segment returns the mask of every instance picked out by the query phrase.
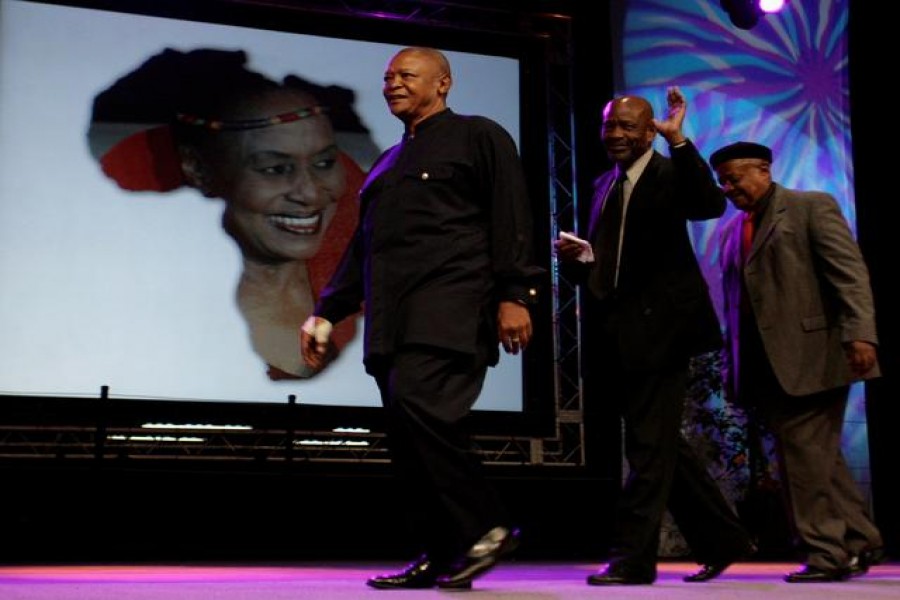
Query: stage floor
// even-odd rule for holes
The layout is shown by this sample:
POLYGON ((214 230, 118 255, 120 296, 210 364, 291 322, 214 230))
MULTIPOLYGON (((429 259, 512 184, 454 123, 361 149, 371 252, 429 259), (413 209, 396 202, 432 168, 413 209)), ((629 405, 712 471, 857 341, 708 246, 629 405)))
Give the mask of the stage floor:
POLYGON ((396 564, 372 563, 210 564, 0 565, 0 600, 361 600, 394 596, 402 600, 434 599, 463 594, 481 600, 562 600, 635 598, 677 600, 701 599, 770 600, 855 600, 900 599, 900 563, 883 564, 872 568, 868 575, 845 582, 814 584, 788 584, 781 577, 799 566, 792 563, 748 562, 734 565, 719 578, 708 583, 684 583, 680 578, 696 569, 696 564, 684 562, 663 562, 657 583, 647 586, 594 587, 586 585, 585 578, 600 567, 594 564, 507 561, 477 581, 472 591, 410 590, 373 590, 363 583, 370 575, 398 570, 396 564))

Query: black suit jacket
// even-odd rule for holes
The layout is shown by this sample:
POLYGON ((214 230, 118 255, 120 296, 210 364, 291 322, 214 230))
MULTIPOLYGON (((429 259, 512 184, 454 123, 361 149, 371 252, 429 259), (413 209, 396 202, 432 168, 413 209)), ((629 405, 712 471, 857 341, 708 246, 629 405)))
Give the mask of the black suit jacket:
MULTIPOLYGON (((721 217, 726 207, 726 199, 714 180, 709 167, 689 141, 685 146, 671 150, 670 159, 655 151, 646 168, 633 188, 627 209, 616 298, 600 307, 615 324, 615 338, 606 341, 619 356, 625 368, 637 371, 655 369, 700 353, 720 348, 722 344, 721 328, 709 295, 708 286, 699 267, 687 229, 687 222, 721 217)), ((615 170, 610 170, 595 180, 591 216, 587 238, 593 243, 602 203, 615 179, 615 170)), ((581 279, 587 281, 588 269, 582 268, 581 279)), ((586 335, 591 336, 596 332, 589 330, 586 335)))

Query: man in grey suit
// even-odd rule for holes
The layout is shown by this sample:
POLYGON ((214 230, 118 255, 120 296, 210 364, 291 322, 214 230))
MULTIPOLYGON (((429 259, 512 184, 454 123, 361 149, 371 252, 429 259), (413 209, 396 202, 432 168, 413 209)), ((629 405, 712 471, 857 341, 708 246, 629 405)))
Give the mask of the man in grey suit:
POLYGON ((799 545, 806 558, 804 568, 785 576, 787 582, 836 581, 863 574, 879 557, 883 543, 881 535, 869 516, 865 501, 849 471, 841 449, 841 436, 850 383, 879 375, 875 318, 867 267, 836 200, 825 192, 788 190, 771 180, 772 151, 766 146, 740 141, 715 151, 709 158, 725 195, 740 212, 723 227, 720 257, 726 331, 726 392, 735 401, 757 412, 772 433, 789 515, 799 545))

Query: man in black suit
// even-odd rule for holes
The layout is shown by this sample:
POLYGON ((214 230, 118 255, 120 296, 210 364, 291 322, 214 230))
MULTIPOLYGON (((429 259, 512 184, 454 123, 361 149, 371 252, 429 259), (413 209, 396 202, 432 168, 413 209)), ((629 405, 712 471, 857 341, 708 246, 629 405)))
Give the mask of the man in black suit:
POLYGON ((583 330, 594 361, 585 368, 602 392, 588 402, 611 404, 623 420, 628 475, 616 509, 610 559, 604 571, 588 576, 589 585, 650 584, 656 580, 660 525, 668 508, 702 568, 685 581, 706 581, 719 575, 732 563, 756 550, 737 516, 680 432, 691 356, 721 348, 721 330, 687 231, 687 221, 717 218, 723 214, 727 203, 703 158, 681 130, 687 104, 678 87, 667 90, 668 118, 656 121, 650 103, 642 97, 626 96, 612 100, 604 107, 600 138, 614 167, 596 180, 588 236, 592 247, 563 238, 555 242, 559 258, 575 280, 581 279, 587 289, 583 330), (653 150, 651 145, 658 132, 668 141, 671 159, 653 150))
POLYGON ((515 355, 527 346, 533 333, 529 305, 542 270, 532 262, 532 220, 523 172, 512 137, 491 119, 455 114, 445 103, 452 84, 450 65, 443 54, 431 48, 405 48, 392 57, 383 76, 383 94, 392 114, 404 123, 403 139, 375 161, 360 194, 360 221, 352 243, 301 334, 304 357, 310 366, 320 369, 328 359, 330 326, 365 307, 364 364, 378 385, 385 410, 392 461, 404 489, 402 513, 419 517, 415 530, 423 537, 423 555, 401 572, 373 577, 367 584, 380 589, 445 587, 466 588, 516 545, 517 531, 509 526, 504 510, 482 473, 480 462, 464 427, 471 409, 479 395, 488 367, 499 362, 499 344, 515 355))

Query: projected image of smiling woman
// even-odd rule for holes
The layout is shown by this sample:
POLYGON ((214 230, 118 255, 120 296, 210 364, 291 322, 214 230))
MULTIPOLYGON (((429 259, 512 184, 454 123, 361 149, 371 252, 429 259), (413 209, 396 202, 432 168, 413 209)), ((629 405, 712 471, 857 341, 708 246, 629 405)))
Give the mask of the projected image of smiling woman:
POLYGON ((254 347, 275 370, 300 376, 312 374, 299 362, 298 317, 311 313, 315 300, 305 261, 317 254, 337 209, 338 201, 348 190, 347 171, 336 143, 333 129, 323 107, 311 95, 279 86, 266 87, 246 94, 222 112, 223 118, 214 120, 196 115, 179 114, 182 167, 188 182, 206 195, 226 200, 222 225, 240 246, 245 263, 238 290, 238 305, 249 324, 254 347))
POLYGON ((242 100, 228 116, 227 120, 210 121, 190 115, 180 115, 180 119, 204 131, 205 135, 197 136, 198 146, 182 145, 183 169, 190 183, 209 196, 221 197, 227 201, 223 223, 251 262, 270 267, 283 261, 311 258, 319 248, 323 233, 334 213, 337 201, 347 188, 346 176, 330 122, 314 98, 306 94, 280 88, 274 88, 242 100))
MULTIPOLYGON (((169 90, 168 95, 159 93, 168 124, 149 129, 145 126, 97 153, 104 171, 125 189, 166 191, 185 185, 195 188, 205 196, 224 200, 222 226, 240 247, 243 267, 235 296, 256 353, 265 360, 269 379, 292 379, 315 375, 301 360, 298 329, 312 311, 319 290, 330 277, 356 226, 356 194, 365 175, 360 165, 340 148, 332 114, 347 122, 347 106, 329 106, 314 92, 334 90, 317 86, 291 75, 279 83, 243 68, 244 55, 210 50, 185 54, 167 51, 118 83, 95 103, 95 113, 113 114, 135 97, 153 97, 153 90, 169 90), (176 80, 160 86, 160 72, 176 80), (143 162, 153 163, 150 168, 136 166, 143 162)), ((340 333, 332 350, 338 352, 355 333, 355 323, 340 333)), ((159 108, 144 101, 148 108, 140 121, 164 119, 159 108)), ((366 132, 353 117, 349 120, 357 135, 366 132)))

